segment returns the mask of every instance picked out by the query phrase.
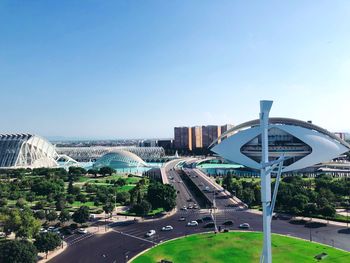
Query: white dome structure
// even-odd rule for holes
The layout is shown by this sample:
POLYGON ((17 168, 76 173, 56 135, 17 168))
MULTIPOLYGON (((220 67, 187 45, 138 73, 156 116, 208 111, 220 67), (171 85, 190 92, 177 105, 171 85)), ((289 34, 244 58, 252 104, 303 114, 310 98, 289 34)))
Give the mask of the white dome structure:
POLYGON ((140 157, 133 153, 127 151, 121 150, 115 150, 112 152, 110 152, 104 155, 95 162, 93 166, 95 168, 99 168, 103 167, 108 166, 112 168, 118 168, 139 167, 146 167, 148 166, 140 157))
POLYGON ((0 168, 28 168, 51 167, 58 167, 56 160, 58 156, 54 146, 51 143, 39 136, 31 134, 0 134, 0 168))

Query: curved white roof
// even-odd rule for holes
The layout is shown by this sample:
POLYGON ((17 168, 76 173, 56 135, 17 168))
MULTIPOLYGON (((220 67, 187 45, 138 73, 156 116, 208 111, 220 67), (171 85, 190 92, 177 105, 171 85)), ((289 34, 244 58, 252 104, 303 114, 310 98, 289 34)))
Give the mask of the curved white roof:
MULTIPOLYGON (((283 154, 288 157, 295 158, 294 162, 285 166, 283 170, 286 172, 300 169, 333 159, 342 154, 350 150, 350 145, 326 130, 315 125, 297 120, 285 118, 271 118, 269 122, 269 130, 276 129, 296 138, 299 142, 298 146, 281 145, 273 146, 274 153, 271 153, 271 145, 269 145, 269 156, 273 155, 277 156, 283 154), (301 152, 301 148, 311 149, 306 152, 301 152)), ((221 136, 221 139, 230 133, 236 132, 236 133, 210 149, 226 159, 255 169, 260 169, 260 164, 258 161, 242 151, 244 147, 252 145, 253 150, 249 154, 259 154, 259 145, 257 137, 262 133, 259 124, 259 120, 253 120, 237 126, 221 136), (255 139, 255 145, 251 142, 255 139)))
POLYGON ((143 166, 147 166, 147 165, 140 157, 133 153, 127 151, 121 150, 115 150, 113 151, 108 153, 104 155, 95 162, 94 167, 99 168, 105 166, 109 166, 114 162, 121 163, 125 165, 126 167, 129 166, 138 166, 136 167, 143 166))
POLYGON ((49 167, 53 167, 57 166, 57 162, 55 161, 58 155, 57 154, 54 146, 49 142, 41 137, 37 135, 31 134, 0 134, 0 167, 13 168, 26 168, 49 167))

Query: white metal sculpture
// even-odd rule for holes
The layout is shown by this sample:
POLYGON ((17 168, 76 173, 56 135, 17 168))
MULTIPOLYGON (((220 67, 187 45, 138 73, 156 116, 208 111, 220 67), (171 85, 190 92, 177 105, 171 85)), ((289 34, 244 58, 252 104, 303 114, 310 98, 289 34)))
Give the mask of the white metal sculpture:
POLYGON ((260 261, 266 263, 272 263, 271 240, 271 220, 276 200, 281 173, 284 171, 289 171, 301 169, 321 162, 330 160, 350 150, 350 145, 335 136, 329 132, 317 126, 297 120, 284 118, 277 118, 269 119, 269 113, 272 105, 272 101, 260 101, 260 118, 237 126, 223 134, 216 142, 229 134, 234 134, 212 148, 212 151, 217 153, 227 160, 245 165, 254 169, 259 169, 261 177, 261 195, 263 210, 263 226, 264 236, 263 249, 260 261), (275 140, 275 144, 269 144, 269 133, 273 128, 278 133, 274 135, 274 139, 281 137, 280 141, 275 140), (273 196, 271 199, 271 173, 277 173, 273 196), (288 142, 282 146, 281 142, 288 142))

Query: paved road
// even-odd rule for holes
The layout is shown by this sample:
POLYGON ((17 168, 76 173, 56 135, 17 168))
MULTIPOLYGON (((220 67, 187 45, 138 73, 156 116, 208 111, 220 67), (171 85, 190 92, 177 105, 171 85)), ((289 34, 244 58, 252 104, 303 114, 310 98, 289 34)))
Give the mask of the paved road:
MULTIPOLYGON (((105 262, 124 262, 140 252, 156 244, 176 237, 188 235, 194 233, 213 231, 213 228, 205 228, 203 223, 196 227, 190 227, 186 226, 187 222, 211 215, 209 210, 203 209, 199 210, 195 209, 190 209, 186 211, 178 210, 176 214, 172 216, 154 221, 136 223, 131 221, 122 224, 116 223, 110 226, 112 231, 103 235, 88 234, 79 236, 75 235, 67 239, 69 246, 64 252, 51 260, 50 263, 105 262), (145 238, 145 233, 151 229, 156 230, 156 235, 150 238, 145 238), (174 231, 162 232, 161 228, 167 225, 173 225, 174 231), (185 217, 185 221, 179 221, 179 217, 185 217)), ((249 223, 252 231, 262 231, 262 216, 243 209, 223 206, 215 213, 216 224, 220 227, 226 221, 231 220, 235 223, 228 229, 237 230, 240 223, 249 223)), ((350 233, 346 234, 338 233, 343 232, 344 228, 330 225, 328 226, 315 229, 311 229, 312 240, 350 251, 350 233)), ((298 237, 306 239, 310 239, 310 229, 303 226, 290 224, 288 220, 281 220, 280 219, 272 221, 272 232, 277 233, 284 234, 298 237)), ((187 204, 188 198, 194 198, 186 187, 184 183, 177 183, 182 180, 171 167, 167 167, 167 172, 170 177, 174 177, 175 182, 171 182, 179 193, 177 200, 177 207, 181 207, 187 204)))

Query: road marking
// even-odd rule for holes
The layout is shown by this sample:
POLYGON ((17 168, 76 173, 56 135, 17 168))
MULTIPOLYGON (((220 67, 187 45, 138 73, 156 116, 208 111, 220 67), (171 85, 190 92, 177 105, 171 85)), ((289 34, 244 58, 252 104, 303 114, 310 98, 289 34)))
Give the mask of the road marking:
POLYGON ((138 237, 124 232, 118 231, 114 229, 111 230, 122 235, 124 235, 135 238, 136 239, 137 239, 147 242, 154 244, 157 244, 157 242, 154 242, 150 240, 138 237))

